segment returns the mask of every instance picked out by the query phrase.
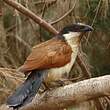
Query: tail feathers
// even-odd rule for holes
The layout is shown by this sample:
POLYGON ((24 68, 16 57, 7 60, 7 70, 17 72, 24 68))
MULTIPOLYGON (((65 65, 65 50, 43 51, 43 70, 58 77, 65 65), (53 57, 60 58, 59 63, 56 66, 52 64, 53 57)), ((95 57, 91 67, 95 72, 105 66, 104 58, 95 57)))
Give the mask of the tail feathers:
POLYGON ((36 70, 32 71, 32 72, 21 86, 17 88, 15 92, 8 98, 7 103, 8 106, 16 108, 21 106, 31 101, 32 101, 32 100, 36 93, 39 89, 41 85, 43 78, 43 72, 45 71, 34 71, 36 70))

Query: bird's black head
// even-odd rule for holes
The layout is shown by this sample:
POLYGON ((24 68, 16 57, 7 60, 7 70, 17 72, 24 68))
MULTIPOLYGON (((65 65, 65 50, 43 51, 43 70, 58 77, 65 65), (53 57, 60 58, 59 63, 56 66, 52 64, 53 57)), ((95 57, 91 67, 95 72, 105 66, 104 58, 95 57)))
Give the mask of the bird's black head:
POLYGON ((93 29, 91 26, 80 23, 75 23, 77 24, 73 24, 65 27, 60 31, 60 34, 66 34, 70 32, 80 32, 84 33, 90 31, 94 30, 93 29))

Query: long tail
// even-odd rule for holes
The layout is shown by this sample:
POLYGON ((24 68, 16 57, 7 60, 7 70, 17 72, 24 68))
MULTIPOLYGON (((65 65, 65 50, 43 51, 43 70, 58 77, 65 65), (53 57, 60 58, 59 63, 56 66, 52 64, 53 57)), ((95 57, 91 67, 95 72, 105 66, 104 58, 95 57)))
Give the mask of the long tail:
POLYGON ((43 75, 44 71, 37 71, 36 70, 32 71, 32 72, 21 86, 17 88, 15 92, 9 97, 7 101, 7 105, 10 107, 17 108, 23 105, 24 105, 29 102, 32 101, 33 97, 37 94, 36 93, 39 89, 41 85, 43 79, 43 75))

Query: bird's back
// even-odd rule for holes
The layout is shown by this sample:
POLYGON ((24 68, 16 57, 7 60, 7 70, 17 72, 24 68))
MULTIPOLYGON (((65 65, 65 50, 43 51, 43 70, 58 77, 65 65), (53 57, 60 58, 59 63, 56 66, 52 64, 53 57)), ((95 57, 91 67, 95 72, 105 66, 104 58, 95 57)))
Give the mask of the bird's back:
POLYGON ((53 38, 47 41, 33 47, 31 54, 29 55, 24 63, 20 68, 21 71, 25 72, 30 71, 36 69, 38 70, 43 69, 47 69, 51 68, 64 66, 66 64, 71 60, 71 55, 72 51, 70 46, 62 39, 57 37, 53 38))

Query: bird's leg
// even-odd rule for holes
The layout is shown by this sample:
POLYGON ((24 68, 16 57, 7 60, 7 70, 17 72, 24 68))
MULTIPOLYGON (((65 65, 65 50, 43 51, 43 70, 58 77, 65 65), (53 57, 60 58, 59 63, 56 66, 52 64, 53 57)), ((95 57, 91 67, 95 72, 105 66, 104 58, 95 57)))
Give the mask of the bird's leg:
POLYGON ((47 83, 43 81, 43 85, 45 86, 43 93, 44 92, 48 90, 50 90, 50 89, 47 83))
POLYGON ((61 86, 67 85, 72 83, 72 81, 71 80, 66 78, 63 78, 57 81, 61 86))
POLYGON ((63 80, 62 79, 61 80, 57 80, 54 82, 58 84, 55 84, 59 86, 64 86, 65 84, 63 80))
POLYGON ((51 90, 61 86, 64 86, 64 82, 61 80, 55 80, 57 81, 53 81, 49 84, 48 84, 45 82, 43 82, 43 84, 45 87, 46 88, 42 91, 44 92, 48 90, 51 90))

